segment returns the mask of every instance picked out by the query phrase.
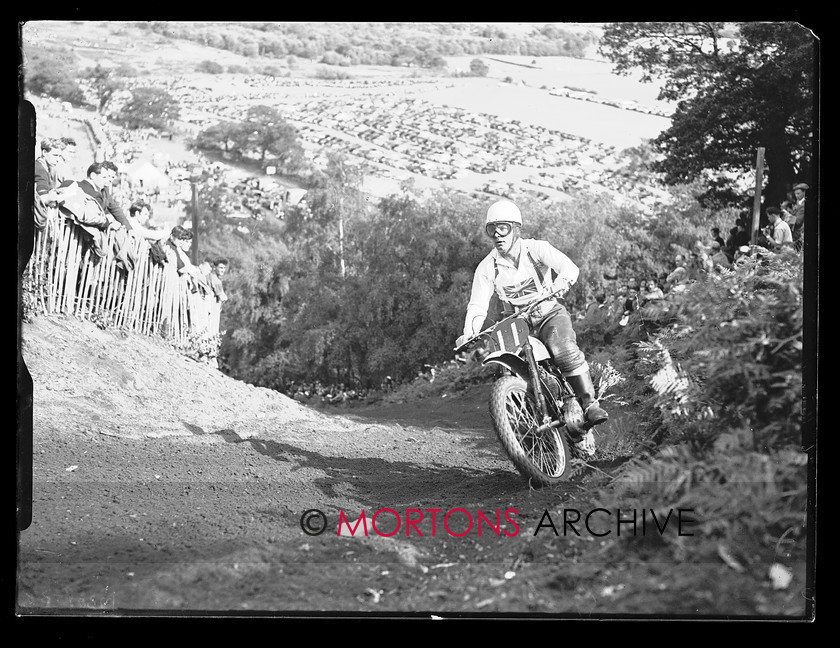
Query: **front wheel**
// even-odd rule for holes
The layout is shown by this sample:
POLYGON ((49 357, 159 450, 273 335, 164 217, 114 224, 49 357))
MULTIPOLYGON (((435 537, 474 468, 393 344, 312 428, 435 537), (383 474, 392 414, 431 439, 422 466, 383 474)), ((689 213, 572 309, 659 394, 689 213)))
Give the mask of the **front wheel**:
POLYGON ((569 448, 565 437, 553 427, 538 434, 536 430, 541 425, 541 417, 535 397, 528 388, 528 384, 521 377, 508 375, 501 378, 495 382, 491 392, 490 411, 496 433, 505 451, 519 472, 534 486, 550 486, 568 478, 569 448))

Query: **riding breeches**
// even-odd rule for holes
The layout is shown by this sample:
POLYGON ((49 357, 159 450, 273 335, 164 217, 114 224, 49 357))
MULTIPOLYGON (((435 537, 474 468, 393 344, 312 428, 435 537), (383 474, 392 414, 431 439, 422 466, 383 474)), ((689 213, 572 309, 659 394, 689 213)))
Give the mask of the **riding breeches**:
POLYGON ((543 342, 550 353, 555 364, 565 377, 581 375, 589 371, 585 356, 578 346, 570 315, 563 305, 559 304, 543 318, 534 324, 534 333, 539 340, 543 342))

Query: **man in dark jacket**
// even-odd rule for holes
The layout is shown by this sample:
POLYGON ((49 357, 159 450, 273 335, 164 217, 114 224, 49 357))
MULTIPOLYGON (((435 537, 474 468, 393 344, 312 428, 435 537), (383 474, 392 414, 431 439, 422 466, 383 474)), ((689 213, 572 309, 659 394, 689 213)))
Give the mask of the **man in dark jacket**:
POLYGON ((43 229, 52 214, 56 213, 57 205, 59 199, 57 169, 62 160, 61 140, 45 139, 40 144, 41 154, 34 162, 34 179, 35 197, 33 213, 34 223, 38 229, 43 229))
MULTIPOLYGON (((105 213, 110 213, 118 223, 130 231, 133 226, 121 207, 112 196, 109 189, 116 175, 114 163, 102 162, 104 163, 94 163, 87 168, 87 179, 78 182, 79 187, 87 194, 94 198, 100 205, 105 213)), ((70 184, 66 180, 63 185, 70 184)))
POLYGON ((41 156, 35 160, 34 177, 36 191, 40 195, 50 194, 58 186, 57 171, 58 166, 63 159, 59 141, 47 139, 41 142, 41 156))

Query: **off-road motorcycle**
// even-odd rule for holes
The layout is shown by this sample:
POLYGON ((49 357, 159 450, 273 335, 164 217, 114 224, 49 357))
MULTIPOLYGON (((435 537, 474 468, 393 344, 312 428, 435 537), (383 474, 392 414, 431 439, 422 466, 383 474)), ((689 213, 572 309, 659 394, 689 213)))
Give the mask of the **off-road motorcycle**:
POLYGON ((583 409, 573 390, 551 359, 549 351, 541 341, 532 335, 528 316, 540 303, 566 292, 566 288, 541 296, 468 339, 454 349, 456 354, 483 344, 485 354, 482 365, 495 364, 502 366, 502 375, 493 383, 490 400, 490 412, 496 433, 506 453, 520 473, 535 487, 550 486, 568 478, 572 456, 585 460, 595 455, 594 439, 589 422, 585 421, 583 409))

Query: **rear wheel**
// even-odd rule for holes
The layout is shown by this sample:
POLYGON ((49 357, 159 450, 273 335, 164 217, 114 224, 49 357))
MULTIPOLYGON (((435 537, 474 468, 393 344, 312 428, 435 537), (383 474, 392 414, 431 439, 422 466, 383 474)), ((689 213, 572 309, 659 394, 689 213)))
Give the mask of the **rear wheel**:
POLYGON ((491 415, 497 435, 505 451, 519 472, 534 486, 548 486, 566 479, 568 474, 569 448, 564 436, 554 427, 537 434, 536 430, 541 425, 541 416, 534 396, 522 378, 508 375, 497 380, 492 389, 490 407, 491 415))

